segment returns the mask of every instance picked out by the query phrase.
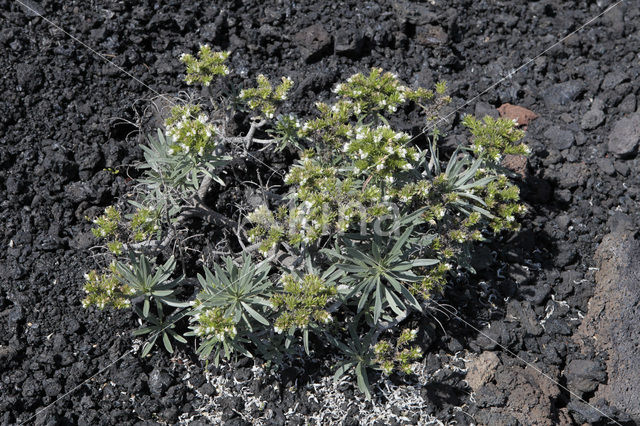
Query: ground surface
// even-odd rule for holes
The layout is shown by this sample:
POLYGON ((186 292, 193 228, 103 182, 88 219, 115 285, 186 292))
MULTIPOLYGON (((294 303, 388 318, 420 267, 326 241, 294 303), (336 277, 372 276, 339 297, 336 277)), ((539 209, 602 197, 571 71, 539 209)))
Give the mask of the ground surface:
MULTIPOLYGON (((606 368, 616 348, 604 348, 578 330, 596 288, 596 248, 604 236, 615 229, 637 230, 640 181, 635 151, 640 133, 640 119, 635 113, 640 89, 640 8, 635 0, 625 1, 553 50, 513 73, 520 65, 615 3, 610 1, 433 1, 423 3, 380 1, 323 2, 197 1, 22 1, 130 73, 154 91, 110 65, 14 0, 0 0, 0 230, 0 424, 113 424, 197 422, 234 424, 335 423, 425 424, 431 422, 466 424, 606 424, 608 417, 632 425, 634 394, 618 400, 597 387, 615 379, 606 368), (420 324, 425 360, 417 375, 407 381, 379 380, 376 405, 362 401, 349 381, 332 385, 325 365, 294 366, 275 376, 250 363, 205 372, 189 347, 172 358, 161 351, 144 360, 131 353, 133 315, 81 308, 83 274, 95 265, 87 251, 94 245, 85 216, 93 216, 127 191, 126 177, 103 170, 128 165, 140 157, 134 124, 157 93, 175 94, 184 89, 178 55, 195 50, 200 42, 231 50, 231 67, 242 75, 288 75, 298 83, 290 107, 304 115, 318 97, 327 98, 334 83, 374 65, 397 73, 406 83, 427 86, 440 79, 448 80, 455 106, 474 100, 457 113, 497 114, 495 109, 505 103, 523 106, 540 116, 528 125, 527 140, 533 150, 528 169, 523 169, 522 193, 531 210, 520 233, 479 249, 478 274, 454 285, 442 301, 458 309, 456 316, 435 313, 447 333, 426 318, 420 324), (506 76, 507 80, 477 99, 472 98, 506 76), (69 394, 35 418, 36 412, 71 390, 69 394), (580 396, 601 411, 581 403, 580 396)), ((458 126, 446 125, 446 146, 454 146, 467 136, 458 126)))

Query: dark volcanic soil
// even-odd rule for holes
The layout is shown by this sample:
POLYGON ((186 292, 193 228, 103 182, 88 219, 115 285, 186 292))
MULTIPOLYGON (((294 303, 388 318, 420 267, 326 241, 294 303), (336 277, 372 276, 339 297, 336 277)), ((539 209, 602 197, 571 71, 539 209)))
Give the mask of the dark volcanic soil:
MULTIPOLYGON (((640 182, 636 152, 640 133, 640 112, 636 112, 640 86, 640 8, 635 0, 624 1, 590 25, 516 72, 519 66, 606 9, 614 1, 494 1, 434 0, 422 3, 398 1, 301 2, 100 0, 84 1, 20 0, 38 12, 22 7, 18 0, 0 0, 0 85, 0 424, 139 424, 188 422, 237 424, 374 423, 426 424, 432 422, 467 424, 606 424, 613 420, 633 425, 633 411, 623 404, 631 398, 607 399, 600 386, 614 379, 605 367, 613 354, 577 332, 596 287, 594 252, 604 236, 614 229, 638 230, 640 182), (332 386, 324 363, 293 366, 279 374, 268 374, 250 361, 206 373, 188 346, 172 357, 159 350, 144 360, 131 353, 134 316, 125 313, 81 308, 83 274, 95 265, 88 249, 95 244, 87 220, 127 192, 127 176, 111 174, 106 168, 123 168, 140 158, 138 127, 151 131, 150 100, 159 93, 173 94, 186 89, 178 56, 184 52, 194 52, 201 42, 232 51, 231 68, 242 77, 289 75, 297 84, 289 107, 303 116, 311 111, 314 100, 327 98, 333 85, 352 74, 376 66, 392 71, 410 85, 428 86, 442 78, 448 81, 456 107, 474 99, 456 114, 454 125, 462 113, 497 114, 496 108, 506 103, 525 107, 540 116, 529 124, 526 138, 533 152, 521 183, 529 213, 519 234, 502 238, 478 250, 478 276, 462 277, 440 302, 456 307, 459 317, 434 312, 447 333, 429 319, 420 320, 421 342, 427 354, 420 373, 406 381, 380 380, 376 406, 361 401, 350 381, 332 386), (37 15, 47 18, 136 77, 138 82, 103 60, 37 15), (476 100, 477 95, 505 76, 505 81, 476 100), (67 393, 63 398, 37 416, 33 415, 67 393)), ((467 136, 459 126, 446 125, 445 146, 454 146, 467 136)))

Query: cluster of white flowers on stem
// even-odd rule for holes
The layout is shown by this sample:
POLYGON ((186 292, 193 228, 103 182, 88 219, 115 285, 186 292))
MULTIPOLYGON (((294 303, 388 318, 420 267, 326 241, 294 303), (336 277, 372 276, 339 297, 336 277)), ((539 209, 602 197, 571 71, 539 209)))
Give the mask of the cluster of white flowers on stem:
POLYGON ((169 154, 182 153, 196 155, 200 157, 213 151, 217 145, 216 136, 218 129, 209 121, 209 117, 201 111, 200 106, 190 105, 176 106, 172 108, 171 116, 165 122, 167 136, 171 137, 174 142, 170 147, 169 154))

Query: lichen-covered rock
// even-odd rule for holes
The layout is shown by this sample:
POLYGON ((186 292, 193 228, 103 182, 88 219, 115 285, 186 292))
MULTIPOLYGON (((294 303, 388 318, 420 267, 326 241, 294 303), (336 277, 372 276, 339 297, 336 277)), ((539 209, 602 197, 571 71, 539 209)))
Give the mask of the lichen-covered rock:
POLYGON ((590 300, 587 314, 579 330, 579 336, 593 344, 597 351, 605 352, 608 358, 606 365, 608 378, 606 384, 599 384, 593 400, 603 398, 611 405, 626 413, 636 421, 640 421, 640 352, 640 276, 640 240, 634 238, 634 231, 630 231, 623 227, 619 227, 616 231, 604 237, 596 253, 596 258, 599 262, 599 269, 596 275, 596 286, 593 298, 590 300))

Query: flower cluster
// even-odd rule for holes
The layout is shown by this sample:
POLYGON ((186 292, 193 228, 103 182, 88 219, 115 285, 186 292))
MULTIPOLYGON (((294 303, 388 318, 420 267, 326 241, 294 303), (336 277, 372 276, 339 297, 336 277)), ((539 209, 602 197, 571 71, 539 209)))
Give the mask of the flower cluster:
POLYGON ((113 262, 109 268, 109 272, 101 274, 93 270, 84 275, 86 282, 84 286, 86 297, 82 302, 83 307, 87 308, 93 304, 102 310, 108 305, 112 305, 115 309, 122 309, 130 306, 130 297, 135 294, 135 290, 131 287, 121 282, 115 269, 115 265, 113 262))
POLYGON ((200 336, 211 336, 221 342, 227 340, 232 340, 236 337, 237 333, 236 327, 233 318, 226 316, 224 308, 209 308, 200 311, 191 318, 192 322, 198 324, 193 327, 193 332, 200 336))
POLYGON ((186 66, 186 73, 185 82, 188 84, 200 83, 206 86, 210 85, 214 77, 218 75, 223 76, 229 74, 229 69, 224 63, 231 53, 225 51, 219 52, 213 52, 207 44, 200 46, 197 58, 190 54, 185 54, 181 55, 180 59, 186 66))
POLYGON ((447 281, 447 274, 451 269, 451 264, 442 262, 436 266, 423 273, 422 278, 419 282, 412 283, 409 287, 409 290, 415 295, 419 295, 426 300, 430 299, 434 293, 442 293, 447 281))
POLYGON ((351 76, 345 83, 339 84, 332 90, 339 96, 352 101, 353 108, 353 112, 356 116, 363 115, 374 112, 383 112, 392 113, 396 112, 398 106, 404 103, 408 100, 417 100, 423 98, 430 99, 434 97, 433 92, 423 89, 413 90, 401 84, 396 74, 385 72, 379 68, 373 68, 367 77, 360 73, 351 76))
POLYGON ((275 311, 281 312, 274 324, 274 328, 277 333, 288 331, 292 332, 297 328, 307 329, 311 322, 326 324, 332 321, 330 313, 326 311, 326 306, 330 299, 336 295, 335 287, 326 283, 322 278, 314 274, 306 274, 301 278, 288 274, 282 277, 282 292, 274 295, 270 300, 271 305, 275 311))
POLYGON ((470 115, 466 115, 463 119, 462 123, 471 130, 474 136, 473 142, 471 147, 476 155, 496 163, 500 162, 504 155, 527 155, 531 152, 527 145, 518 142, 523 138, 524 132, 517 129, 517 121, 504 118, 495 119, 487 115, 481 121, 470 115))
POLYGON ((106 245, 111 253, 117 256, 122 255, 125 247, 123 241, 141 242, 150 236, 151 233, 160 229, 158 213, 157 210, 143 207, 136 203, 138 207, 133 214, 124 215, 127 221, 123 220, 121 214, 114 206, 110 206, 105 209, 105 213, 92 221, 96 225, 90 230, 95 237, 107 240, 106 245))
POLYGON ((409 135, 403 132, 396 132, 387 125, 375 127, 361 125, 354 128, 353 138, 343 145, 343 151, 351 161, 354 166, 354 174, 374 175, 384 178, 386 182, 393 183, 398 172, 413 169, 415 163, 419 158, 419 154, 415 148, 406 146, 410 139, 409 135))
POLYGON ((282 77, 281 82, 275 89, 269 81, 264 75, 260 74, 257 78, 257 87, 242 90, 239 95, 239 99, 245 102, 251 110, 258 110, 263 118, 272 119, 274 116, 277 108, 282 102, 286 100, 289 92, 293 85, 293 80, 288 77, 282 77))
POLYGON ((499 232, 503 230, 518 230, 520 225, 516 219, 519 215, 526 213, 526 208, 523 204, 519 203, 519 188, 510 182, 506 175, 500 174, 497 178, 488 184, 482 191, 483 199, 487 206, 494 212, 494 216, 491 222, 491 227, 495 232, 499 232))
POLYGON ((96 225, 91 231, 96 238, 105 238, 112 237, 116 235, 121 218, 120 214, 114 206, 108 206, 103 214, 92 221, 96 225))
POLYGON ((422 351, 419 346, 413 346, 409 347, 410 343, 414 341, 417 335, 417 329, 404 329, 396 340, 395 345, 391 344, 388 340, 381 340, 375 344, 373 350, 375 357, 374 361, 379 365, 379 369, 386 375, 390 375, 393 371, 398 370, 406 374, 412 374, 412 369, 411 364, 422 357, 422 351))
POLYGON ((165 122, 167 136, 171 137, 174 142, 171 146, 169 152, 171 154, 177 153, 194 154, 201 156, 212 153, 217 145, 215 136, 218 129, 213 124, 209 122, 209 118, 202 111, 200 106, 196 105, 186 105, 182 106, 174 106, 171 110, 171 115, 165 122))
POLYGON ((278 115, 274 124, 274 129, 268 132, 268 133, 272 134, 279 144, 277 150, 281 150, 288 146, 300 149, 299 139, 300 139, 299 133, 301 126, 299 119, 294 114, 290 114, 286 115, 278 115))
POLYGON ((139 242, 145 240, 150 234, 159 229, 159 219, 157 210, 146 208, 139 208, 130 218, 130 224, 132 232, 132 237, 134 242, 139 242))

